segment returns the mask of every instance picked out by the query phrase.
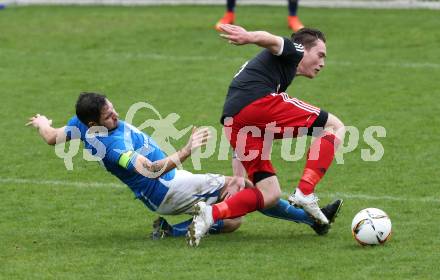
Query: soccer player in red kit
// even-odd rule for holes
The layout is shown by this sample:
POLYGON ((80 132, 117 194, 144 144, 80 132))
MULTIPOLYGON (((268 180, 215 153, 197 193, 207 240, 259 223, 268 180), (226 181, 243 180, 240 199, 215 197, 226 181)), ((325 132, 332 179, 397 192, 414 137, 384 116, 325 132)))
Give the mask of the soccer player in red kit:
POLYGON ((328 220, 319 208, 318 199, 314 193, 315 186, 325 174, 333 160, 336 149, 343 140, 345 129, 343 124, 336 116, 291 96, 284 92, 296 76, 303 76, 312 79, 324 68, 326 55, 326 40, 324 34, 317 29, 303 28, 289 38, 279 37, 264 31, 250 32, 239 26, 223 24, 218 27, 224 32, 220 35, 234 45, 254 44, 265 49, 243 65, 231 82, 224 106, 221 120, 225 127, 225 132, 238 158, 244 167, 249 178, 255 184, 256 188, 242 190, 225 201, 209 206, 202 202, 195 205, 193 222, 188 233, 188 244, 196 247, 211 225, 219 219, 239 217, 251 212, 273 206, 280 199, 281 189, 275 171, 270 160, 270 152, 273 139, 296 137, 303 132, 316 137, 311 145, 307 154, 307 161, 301 178, 295 191, 289 198, 290 203, 302 208, 320 224, 329 224, 328 220))
MULTIPOLYGON (((303 28, 304 26, 297 15, 298 4, 298 0, 288 0, 288 10, 289 14, 287 18, 288 27, 293 31, 296 32, 303 28)), ((234 24, 235 18, 235 12, 236 0, 226 0, 226 11, 223 17, 216 23, 215 28, 219 31, 221 31, 220 26, 222 24, 234 24)))

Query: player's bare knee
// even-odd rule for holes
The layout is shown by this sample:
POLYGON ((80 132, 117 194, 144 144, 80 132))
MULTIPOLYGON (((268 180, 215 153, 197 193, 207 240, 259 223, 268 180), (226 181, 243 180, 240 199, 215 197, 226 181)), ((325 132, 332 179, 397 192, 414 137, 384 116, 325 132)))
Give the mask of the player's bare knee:
POLYGON ((262 192, 264 200, 264 206, 265 208, 270 207, 275 205, 281 197, 281 192, 280 188, 272 188, 271 190, 263 189, 265 190, 260 189, 261 193, 262 192))
POLYGON ((269 177, 264 179, 256 183, 257 188, 259 189, 263 196, 265 209, 266 208, 272 206, 273 206, 277 203, 281 196, 281 189, 278 180, 276 176, 271 176, 269 177))
POLYGON ((325 131, 331 132, 332 133, 336 135, 336 137, 342 141, 343 141, 345 134, 345 126, 341 120, 335 116, 333 114, 329 113, 327 121, 325 127, 324 126, 325 131))
POLYGON ((275 205, 279 200, 281 197, 281 189, 279 188, 275 190, 274 191, 272 194, 271 200, 271 204, 275 205))

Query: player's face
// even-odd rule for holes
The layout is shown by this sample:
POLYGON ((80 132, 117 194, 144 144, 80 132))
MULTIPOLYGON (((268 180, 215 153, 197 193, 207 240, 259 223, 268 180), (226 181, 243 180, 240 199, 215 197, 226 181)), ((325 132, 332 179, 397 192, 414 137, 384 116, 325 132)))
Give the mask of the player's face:
POLYGON ((307 50, 307 49, 304 50, 304 54, 303 58, 298 66, 297 71, 298 75, 305 76, 309 78, 314 78, 322 69, 325 65, 326 51, 326 46, 324 42, 320 40, 317 40, 316 45, 307 50))
POLYGON ((111 130, 117 127, 119 114, 118 116, 118 114, 115 110, 112 103, 108 100, 106 100, 106 105, 102 108, 99 123, 100 125, 105 127, 109 130, 111 130))

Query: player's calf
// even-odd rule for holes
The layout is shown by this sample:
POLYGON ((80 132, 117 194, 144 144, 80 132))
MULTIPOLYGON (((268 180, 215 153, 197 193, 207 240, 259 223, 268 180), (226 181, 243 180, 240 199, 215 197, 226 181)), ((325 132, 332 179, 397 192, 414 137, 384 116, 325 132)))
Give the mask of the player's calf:
POLYGON ((276 205, 281 197, 281 189, 278 180, 276 176, 270 176, 256 183, 256 186, 260 191, 263 197, 264 203, 264 208, 266 208, 271 207, 276 205))

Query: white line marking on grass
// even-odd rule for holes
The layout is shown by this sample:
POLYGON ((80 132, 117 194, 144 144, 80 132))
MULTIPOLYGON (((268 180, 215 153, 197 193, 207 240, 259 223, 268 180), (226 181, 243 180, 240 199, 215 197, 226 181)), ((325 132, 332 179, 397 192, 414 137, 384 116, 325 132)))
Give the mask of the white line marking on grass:
POLYGON ((429 202, 440 203, 440 199, 430 196, 422 198, 418 197, 409 198, 390 196, 375 196, 360 194, 353 194, 336 192, 336 193, 325 195, 323 196, 328 197, 338 197, 350 199, 354 199, 375 200, 382 200, 410 202, 429 202))
MULTIPOLYGON (((156 60, 179 61, 224 61, 225 58, 221 56, 209 55, 196 55, 192 56, 184 55, 172 55, 149 52, 105 52, 85 51, 78 56, 81 57, 86 57, 90 56, 97 57, 113 58, 118 60, 129 59, 145 59, 156 60)), ((423 69, 427 68, 434 69, 440 69, 440 63, 426 62, 376 62, 374 61, 362 62, 332 60, 328 60, 327 63, 331 65, 345 66, 349 67, 354 66, 375 66, 384 67, 407 68, 419 68, 423 69)), ((41 52, 33 52, 34 57, 39 55, 48 56, 65 56, 64 52, 43 51, 41 52)), ((0 48, 1 52, 7 52, 18 53, 26 56, 29 52, 18 50, 4 49, 0 48)), ((252 53, 250 56, 241 58, 240 57, 228 58, 231 61, 243 62, 252 58, 252 53)))
MULTIPOLYGON (((413 197, 405 198, 407 197, 389 196, 376 196, 360 194, 359 194, 336 192, 337 193, 318 194, 319 197, 334 198, 352 199, 369 200, 380 200, 387 201, 410 202, 427 202, 440 203, 440 199, 431 196, 422 198, 418 197, 413 197)), ((291 194, 289 193, 283 193, 283 195, 288 196, 291 194)))
POLYGON ((36 180, 30 179, 10 178, 0 178, 0 185, 8 184, 9 183, 13 184, 32 185, 37 185, 60 186, 69 186, 81 188, 93 187, 97 188, 106 187, 110 187, 125 188, 124 184, 107 183, 93 182, 87 183, 89 182, 68 181, 54 180, 36 180))
MULTIPOLYGON (((120 59, 121 57, 128 58, 134 58, 138 59, 141 58, 157 60, 184 61, 204 61, 208 60, 219 61, 224 61, 224 57, 206 55, 208 56, 184 56, 166 55, 154 53, 103 53, 104 56, 116 57, 120 59)), ((347 61, 329 60, 327 64, 332 64, 342 66, 382 66, 386 67, 407 68, 431 68, 440 69, 440 64, 436 63, 424 62, 376 62, 355 62, 347 61)), ((228 60, 244 62, 252 57, 242 58, 234 57, 236 58, 230 58, 228 60)))
POLYGON ((362 63, 356 62, 331 60, 326 62, 331 65, 331 64, 341 66, 383 66, 387 67, 406 68, 431 68, 440 69, 440 64, 434 63, 423 62, 419 63, 411 62, 400 62, 402 63, 394 62, 360 62, 362 63))
MULTIPOLYGON (((86 182, 64 181, 60 180, 39 180, 16 178, 0 178, 0 185, 12 184, 27 185, 36 185, 59 186, 68 186, 82 188, 88 188, 93 187, 98 188, 107 187, 125 188, 127 187, 123 184, 114 183, 86 182)), ((422 198, 414 197, 405 198, 407 197, 390 196, 374 196, 362 194, 345 193, 339 192, 335 192, 337 193, 320 194, 318 195, 322 197, 333 198, 337 197, 339 198, 350 199, 373 200, 393 201, 404 202, 427 202, 440 203, 440 199, 431 196, 422 198)), ((287 197, 291 193, 283 193, 283 195, 287 197)))

